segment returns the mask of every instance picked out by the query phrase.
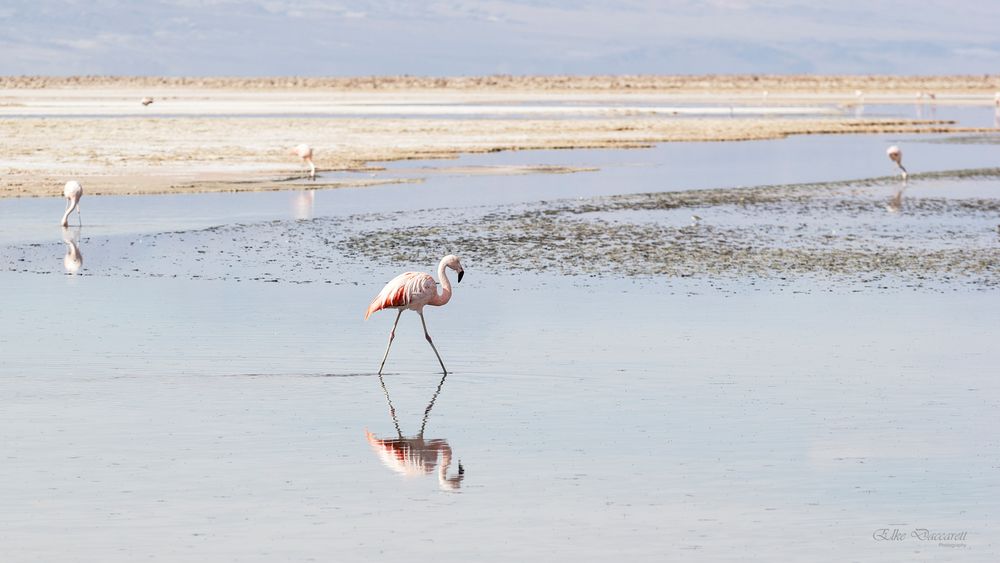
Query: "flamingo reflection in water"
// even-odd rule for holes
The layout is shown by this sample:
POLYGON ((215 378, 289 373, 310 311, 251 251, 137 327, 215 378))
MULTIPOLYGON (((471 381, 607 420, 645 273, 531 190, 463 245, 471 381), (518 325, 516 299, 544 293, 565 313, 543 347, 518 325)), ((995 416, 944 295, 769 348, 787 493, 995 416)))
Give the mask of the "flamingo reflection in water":
POLYGON ((68 246, 63 261, 64 267, 67 273, 72 274, 76 274, 82 269, 83 261, 83 257, 78 245, 78 241, 80 236, 80 230, 78 227, 75 232, 66 227, 62 227, 62 240, 68 246))
POLYGON ((903 202, 903 194, 907 187, 907 180, 904 176, 893 196, 886 205, 886 210, 890 213, 897 213, 901 211, 903 202))
POLYGON ((292 207, 293 215, 296 220, 308 220, 313 218, 313 213, 315 201, 315 191, 311 190, 300 190, 293 195, 292 207))
POLYGON ((452 450, 445 439, 424 439, 424 433, 430 413, 448 375, 444 374, 424 413, 419 433, 413 437, 407 438, 403 436, 394 407, 381 374, 379 378, 397 433, 397 438, 381 439, 366 430, 367 441, 385 466, 405 476, 429 475, 435 473, 435 465, 439 486, 444 490, 458 490, 464 478, 464 468, 459 460, 456 474, 449 476, 448 471, 452 463, 452 450))

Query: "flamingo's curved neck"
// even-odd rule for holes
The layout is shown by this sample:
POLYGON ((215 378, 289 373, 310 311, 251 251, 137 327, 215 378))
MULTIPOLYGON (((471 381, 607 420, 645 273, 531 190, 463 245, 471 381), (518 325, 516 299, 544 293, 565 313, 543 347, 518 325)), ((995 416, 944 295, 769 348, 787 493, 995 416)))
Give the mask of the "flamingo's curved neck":
POLYGON ((80 200, 74 198, 70 198, 67 204, 67 207, 61 222, 61 225, 65 227, 68 225, 68 218, 72 212, 77 206, 80 200))
POLYGON ((440 306, 449 302, 452 295, 452 287, 446 273, 446 262, 443 258, 438 267, 438 277, 442 290, 441 294, 437 295, 431 302, 430 305, 440 306))

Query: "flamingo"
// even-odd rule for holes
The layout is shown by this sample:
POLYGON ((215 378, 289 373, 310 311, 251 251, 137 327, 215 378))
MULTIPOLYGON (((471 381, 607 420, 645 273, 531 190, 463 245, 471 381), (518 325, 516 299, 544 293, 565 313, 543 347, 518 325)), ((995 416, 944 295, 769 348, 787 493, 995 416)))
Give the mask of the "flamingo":
POLYGON ((142 98, 140 102, 143 106, 147 106, 151 105, 154 101, 155 100, 151 97, 146 96, 142 98))
POLYGON ((902 164, 902 153, 898 146, 893 145, 887 149, 886 153, 890 160, 894 162, 901 172, 902 177, 905 181, 908 175, 906 170, 902 164))
POLYGON ((312 147, 304 143, 299 145, 295 148, 295 152, 301 160, 309 165, 310 169, 310 179, 315 180, 315 171, 316 169, 312 159, 313 157, 313 151, 312 147))
POLYGON ((437 284, 430 274, 419 272, 406 272, 390 280, 370 304, 365 315, 366 320, 375 312, 384 309, 392 308, 398 311, 378 373, 381 374, 389 352, 400 317, 403 311, 408 309, 416 311, 420 316, 426 339, 434 351, 445 375, 447 371, 427 329, 423 313, 424 305, 443 306, 450 301, 452 294, 452 286, 446 274, 446 267, 456 271, 459 284, 464 276, 464 271, 457 256, 449 255, 442 258, 438 267, 438 275, 443 293, 437 294, 437 284))
POLYGON ((65 184, 64 191, 64 196, 67 200, 67 207, 61 221, 61 227, 68 227, 68 219, 72 211, 76 209, 78 213, 78 217, 82 227, 82 217, 79 208, 79 203, 83 193, 83 189, 80 183, 76 181, 69 181, 65 184))

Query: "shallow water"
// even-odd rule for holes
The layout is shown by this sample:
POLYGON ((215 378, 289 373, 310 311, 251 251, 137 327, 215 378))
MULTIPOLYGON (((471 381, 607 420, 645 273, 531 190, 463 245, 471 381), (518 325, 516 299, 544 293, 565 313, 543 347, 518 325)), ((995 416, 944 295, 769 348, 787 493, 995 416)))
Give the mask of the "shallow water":
MULTIPOLYGON (((382 385, 375 373, 392 320, 390 312, 363 321, 364 308, 383 283, 401 269, 434 267, 346 255, 322 239, 326 230, 374 228, 351 219, 426 209, 443 220, 557 199, 715 187, 834 180, 891 174, 883 147, 900 142, 912 171, 996 166, 995 146, 920 143, 874 137, 801 137, 760 143, 663 145, 647 151, 528 152, 461 157, 460 164, 595 165, 600 172, 514 176, 429 176, 425 184, 328 191, 84 199, 83 275, 62 275, 66 243, 46 219, 62 212, 59 200, 0 200, 0 253, 24 252, 38 273, 0 272, 4 322, 0 324, 0 445, 0 545, 12 561, 37 561, 431 559, 445 561, 577 559, 738 561, 755 556, 801 561, 995 560, 1000 487, 997 403, 996 290, 935 292, 892 285, 881 288, 792 280, 578 276, 510 271, 466 260, 466 275, 447 307, 427 310, 428 327, 451 373, 444 382, 412 312, 401 319, 382 385), (920 529, 968 533, 957 548, 909 536, 920 529), (879 541, 882 529, 903 531, 903 541, 879 541)), ((996 190, 996 182, 914 182, 912 196, 978 197, 996 190)), ((389 170, 455 162, 390 163, 389 170)), ((889 221, 916 222, 904 211, 889 221)))
MULTIPOLYGON (((741 142, 665 143, 649 149, 521 151, 465 155, 453 160, 406 161, 385 163, 385 171, 319 174, 320 179, 365 178, 427 178, 422 184, 387 185, 319 191, 314 193, 279 192, 150 196, 86 196, 80 207, 85 217, 85 236, 159 232, 294 218, 338 217, 361 213, 377 213, 435 208, 502 205, 553 199, 704 188, 830 181, 881 176, 895 172, 884 151, 892 143, 903 147, 904 162, 911 172, 998 166, 997 146, 988 144, 934 143, 942 138, 924 135, 835 135, 831 136, 796 136, 778 140, 741 142), (538 166, 597 167, 600 171, 569 174, 481 175, 433 173, 438 168, 489 166, 538 166), (419 171, 424 167, 431 169, 426 175, 419 171)), ((0 244, 59 240, 58 220, 65 206, 61 198, 0 199, 0 244)), ((305 180, 292 183, 306 189, 312 184, 305 180)))
MULTIPOLYGON (((441 485, 435 469, 404 478, 366 442, 365 431, 389 440, 399 435, 374 370, 390 321, 388 314, 363 323, 361 311, 378 284, 335 286, 50 276, 0 275, 3 294, 20 296, 5 311, 1 386, 8 405, 0 414, 5 461, 0 467, 6 552, 21 561, 64 561, 67 544, 83 560, 128 561, 149 556, 186 560, 364 559, 402 552, 411 558, 511 560, 547 556, 597 561, 615 554, 658 561, 695 549, 704 560, 741 560, 749 553, 778 553, 797 560, 826 560, 828 554, 863 560, 950 559, 953 549, 911 540, 892 546, 872 540, 873 531, 887 526, 969 532, 962 558, 985 561, 995 556, 998 444, 989 430, 996 421, 995 320, 1000 313, 993 295, 809 294, 754 287, 735 295, 679 284, 589 283, 585 289, 558 278, 537 278, 524 289, 519 278, 478 275, 472 267, 448 308, 428 312, 428 324, 451 370, 428 417, 424 440, 443 440, 464 472, 458 489, 441 485)), ((414 437, 440 378, 413 314, 402 320, 385 381, 404 436, 414 437)))
POLYGON ((64 111, 53 113, 50 108, 6 107, 2 112, 5 119, 127 119, 136 117, 166 119, 198 117, 209 119, 331 119, 348 117, 362 119, 424 119, 430 117, 441 119, 516 119, 533 118, 556 119, 584 119, 623 115, 655 119, 674 118, 769 116, 787 118, 810 118, 838 115, 872 118, 895 118, 952 121, 961 126, 995 128, 1000 127, 1000 111, 991 103, 944 104, 925 100, 919 103, 906 104, 873 102, 840 104, 826 101, 780 105, 779 99, 765 105, 751 101, 725 103, 669 103, 634 100, 626 102, 518 102, 509 104, 485 103, 423 103, 335 104, 303 112, 300 107, 289 106, 262 110, 241 106, 226 113, 207 113, 197 106, 186 105, 157 110, 115 106, 93 107, 93 113, 81 113, 78 106, 68 114, 64 111))

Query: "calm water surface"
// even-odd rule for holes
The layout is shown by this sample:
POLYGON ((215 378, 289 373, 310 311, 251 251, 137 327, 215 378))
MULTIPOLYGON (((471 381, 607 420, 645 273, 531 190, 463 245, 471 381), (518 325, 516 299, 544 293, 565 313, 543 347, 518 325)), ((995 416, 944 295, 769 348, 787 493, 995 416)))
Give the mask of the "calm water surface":
MULTIPOLYGON (((375 375, 393 315, 362 319, 367 303, 399 266, 351 262, 331 254, 329 283, 262 283, 101 275, 100 262, 85 262, 82 276, 0 272, 3 318, 0 324, 0 548, 6 561, 35 561, 512 560, 706 560, 995 561, 1000 492, 996 329, 1000 303, 991 291, 871 290, 756 281, 718 289, 698 280, 594 278, 486 273, 487 265, 465 264, 467 275, 446 308, 427 310, 428 326, 452 374, 443 380, 414 314, 403 315, 383 380, 375 375), (908 535, 921 529, 967 534, 958 548, 908 535), (883 529, 907 534, 903 541, 878 541, 883 529)), ((459 164, 591 164, 602 171, 564 175, 430 177, 425 184, 317 192, 308 204, 308 216, 527 202, 550 198, 719 186, 831 180, 891 173, 883 149, 894 137, 802 137, 765 143, 664 145, 648 151, 530 152, 462 157, 459 164)), ((84 257, 88 236, 129 241, 145 233, 292 219, 302 212, 301 193, 282 193, 85 199, 84 257)), ((0 200, 0 242, 54 245, 53 264, 62 261, 57 200, 0 200)), ((912 171, 996 166, 996 147, 914 143, 903 148, 912 171)))

